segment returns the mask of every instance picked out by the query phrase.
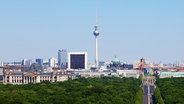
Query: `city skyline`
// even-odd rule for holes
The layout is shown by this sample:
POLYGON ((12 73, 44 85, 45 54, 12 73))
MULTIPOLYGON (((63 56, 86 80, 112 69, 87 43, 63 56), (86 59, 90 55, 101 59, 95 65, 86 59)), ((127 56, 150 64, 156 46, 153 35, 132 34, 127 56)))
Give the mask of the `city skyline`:
POLYGON ((46 1, 42 0, 38 1, 35 0, 31 1, 15 1, 0 1, 0 10, 1 14, 0 19, 0 35, 1 39, 0 43, 2 48, 0 52, 0 61, 19 61, 25 58, 30 59, 42 58, 57 57, 57 51, 60 49, 66 49, 68 52, 73 51, 84 51, 88 52, 88 56, 89 62, 94 62, 95 56, 94 36, 93 35, 94 27, 96 19, 96 8, 98 8, 99 29, 100 33, 99 42, 99 61, 106 61, 111 59, 116 55, 121 61, 125 61, 132 63, 143 57, 147 60, 155 62, 172 63, 172 62, 184 60, 184 48, 182 48, 184 34, 184 19, 183 8, 184 1, 169 1, 165 0, 161 1, 121 1, 119 0, 115 1, 105 0, 97 1, 99 0, 87 1, 82 0, 80 1, 46 1))

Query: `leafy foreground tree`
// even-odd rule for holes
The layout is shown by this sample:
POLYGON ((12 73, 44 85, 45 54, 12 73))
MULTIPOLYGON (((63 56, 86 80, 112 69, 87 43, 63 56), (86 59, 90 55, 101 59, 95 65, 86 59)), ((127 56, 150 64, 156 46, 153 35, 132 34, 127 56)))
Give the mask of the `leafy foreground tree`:
POLYGON ((103 78, 89 78, 87 79, 83 78, 75 80, 71 80, 63 82, 59 82, 55 83, 45 82, 38 84, 16 85, 6 85, 0 84, 0 104, 136 104, 142 104, 142 89, 139 87, 141 83, 142 82, 138 79, 130 78, 126 78, 120 79, 122 78, 109 77, 105 77, 103 78))
POLYGON ((184 104, 184 78, 166 78, 162 79, 157 79, 157 84, 158 88, 155 91, 156 101, 161 102, 167 104, 184 104), (163 98, 163 101, 162 100, 163 98))

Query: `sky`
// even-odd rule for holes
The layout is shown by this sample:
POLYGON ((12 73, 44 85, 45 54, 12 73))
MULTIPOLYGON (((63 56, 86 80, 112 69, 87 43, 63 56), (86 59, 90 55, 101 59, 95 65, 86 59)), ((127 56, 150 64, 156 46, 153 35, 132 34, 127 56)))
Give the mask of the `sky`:
POLYGON ((172 63, 172 62, 184 60, 184 11, 184 0, 0 0, 0 6, 0 61, 19 61, 25 58, 27 59, 44 58, 42 59, 54 57, 57 58, 58 49, 65 49, 69 52, 82 51, 88 52, 88 61, 93 63, 95 56, 95 38, 93 34, 96 16, 96 10, 98 10, 98 14, 99 30, 100 34, 98 38, 99 40, 99 60, 104 61, 110 60, 116 55, 123 63, 124 61, 131 63, 138 60, 143 57, 147 60, 154 62, 172 63))

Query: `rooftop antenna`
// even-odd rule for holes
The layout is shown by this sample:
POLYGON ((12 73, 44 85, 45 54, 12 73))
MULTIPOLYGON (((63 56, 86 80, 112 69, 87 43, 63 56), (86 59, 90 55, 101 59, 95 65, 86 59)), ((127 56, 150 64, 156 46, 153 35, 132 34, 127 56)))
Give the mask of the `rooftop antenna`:
POLYGON ((96 26, 98 26, 98 8, 96 8, 96 26))
POLYGON ((99 36, 98 25, 98 20, 97 9, 96 12, 96 22, 95 29, 93 33, 95 37, 95 67, 98 68, 99 66, 98 53, 98 38, 97 37, 99 36))

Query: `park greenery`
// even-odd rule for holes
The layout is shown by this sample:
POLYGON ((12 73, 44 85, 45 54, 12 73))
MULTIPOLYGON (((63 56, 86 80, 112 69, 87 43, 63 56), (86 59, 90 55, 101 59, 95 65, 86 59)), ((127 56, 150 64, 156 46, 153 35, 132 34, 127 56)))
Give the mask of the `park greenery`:
POLYGON ((164 102, 160 93, 160 91, 158 87, 157 87, 154 92, 155 100, 156 104, 164 104, 164 102))
POLYGON ((157 79, 156 85, 157 83, 157 88, 155 90, 155 96, 157 104, 165 104, 163 103, 168 104, 184 104, 184 78, 165 78, 161 79, 157 79))
POLYGON ((103 77, 105 78, 82 78, 74 80, 70 80, 63 82, 58 82, 52 83, 48 82, 44 82, 37 84, 14 85, 10 85, 10 84, 6 85, 0 84, 0 104, 142 104, 142 90, 140 86, 141 85, 141 81, 139 79, 129 78, 103 77))

